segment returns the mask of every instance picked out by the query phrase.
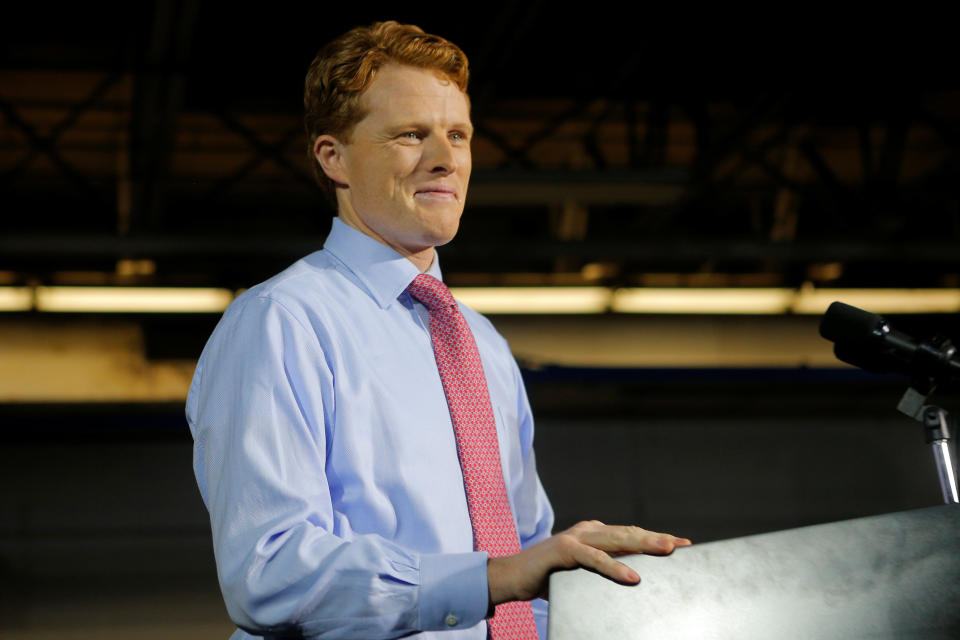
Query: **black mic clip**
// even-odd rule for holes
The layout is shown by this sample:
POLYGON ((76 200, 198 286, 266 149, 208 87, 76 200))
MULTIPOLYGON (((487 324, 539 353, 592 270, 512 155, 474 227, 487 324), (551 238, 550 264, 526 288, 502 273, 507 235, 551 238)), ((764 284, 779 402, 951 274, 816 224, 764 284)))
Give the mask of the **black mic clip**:
MULTIPOLYGON (((934 337, 917 345, 914 360, 916 370, 927 372, 937 372, 941 375, 947 376, 951 375, 950 366, 956 354, 956 348, 952 343, 950 339, 942 335, 935 335, 934 337)), ((931 376, 931 384, 935 384, 935 379, 931 376)))
MULTIPOLYGON (((900 412, 915 420, 925 423, 927 411, 937 409, 926 404, 928 397, 933 394, 937 386, 937 378, 932 375, 914 374, 911 378, 910 385, 902 397, 897 407, 900 412)), ((927 341, 920 343, 917 347, 914 358, 916 366, 915 371, 936 371, 942 369, 945 362, 953 358, 956 352, 956 348, 946 336, 937 335, 927 341)))

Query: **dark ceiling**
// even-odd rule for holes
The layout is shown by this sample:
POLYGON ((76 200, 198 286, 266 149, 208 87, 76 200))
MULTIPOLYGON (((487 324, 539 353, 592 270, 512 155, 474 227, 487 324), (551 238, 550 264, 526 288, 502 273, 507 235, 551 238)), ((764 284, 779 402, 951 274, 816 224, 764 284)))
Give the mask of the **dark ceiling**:
POLYGON ((153 266, 137 276, 143 282, 248 286, 321 244, 332 214, 311 182, 299 120, 303 74, 318 46, 352 26, 387 17, 414 23, 459 43, 471 58, 475 170, 461 234, 443 253, 445 270, 454 283, 539 282, 638 284, 652 274, 670 274, 680 283, 877 286, 959 286, 960 224, 960 100, 945 19, 831 15, 779 16, 665 12, 639 7, 630 14, 603 3, 560 11, 555 3, 481 3, 413 9, 368 2, 359 7, 274 3, 246 9, 236 3, 179 0, 174 2, 35 4, 6 9, 0 48, 0 266, 13 281, 83 281, 79 273, 111 273, 120 259, 150 260, 153 266))

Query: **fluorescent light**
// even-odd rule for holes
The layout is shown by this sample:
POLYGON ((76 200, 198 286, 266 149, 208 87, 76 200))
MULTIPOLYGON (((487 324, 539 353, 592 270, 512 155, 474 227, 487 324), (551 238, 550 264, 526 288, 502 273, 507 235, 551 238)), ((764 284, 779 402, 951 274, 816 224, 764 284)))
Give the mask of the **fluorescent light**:
POLYGON ((230 290, 213 288, 133 287, 54 287, 36 287, 36 310, 51 312, 78 312, 177 313, 209 313, 222 312, 235 297, 230 290))
POLYGON ((0 287, 0 310, 5 311, 30 311, 33 307, 33 300, 32 289, 28 287, 0 287))
POLYGON ((823 314, 832 302, 838 301, 879 314, 890 313, 949 313, 960 312, 960 289, 801 289, 797 294, 792 309, 797 314, 823 314))
POLYGON ((612 296, 611 290, 603 287, 464 287, 451 289, 454 297, 468 306, 481 313, 498 314, 574 314, 603 313, 609 309, 612 296))
POLYGON ((783 288, 635 288, 617 290, 613 296, 612 311, 624 313, 678 314, 782 314, 789 308, 794 296, 794 290, 783 288))
MULTIPOLYGON (((498 314, 596 314, 600 313, 663 314, 762 315, 781 314, 819 315, 825 312, 830 303, 836 300, 879 314, 900 313, 960 313, 960 289, 817 289, 807 286, 799 290, 784 288, 649 287, 613 289, 587 286, 557 287, 457 287, 452 290, 456 298, 481 313, 498 314)), ((0 311, 25 311, 95 313, 221 313, 235 297, 235 293, 224 288, 70 286, 0 287, 0 311)))
POLYGON ((783 288, 651 288, 619 289, 614 293, 612 311, 623 313, 680 314, 781 314, 789 312, 805 315, 822 315, 831 303, 838 300, 874 313, 947 313, 960 312, 960 289, 817 289, 805 287, 798 290, 783 288))

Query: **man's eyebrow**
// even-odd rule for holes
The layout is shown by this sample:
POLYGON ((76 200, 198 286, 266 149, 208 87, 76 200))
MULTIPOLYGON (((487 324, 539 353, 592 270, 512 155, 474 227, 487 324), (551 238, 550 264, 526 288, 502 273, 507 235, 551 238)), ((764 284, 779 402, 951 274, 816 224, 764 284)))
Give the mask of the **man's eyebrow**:
MULTIPOLYGON (((423 121, 411 120, 406 120, 388 124, 384 130, 390 133, 400 133, 412 130, 429 130, 433 126, 423 121)), ((449 130, 457 130, 472 133, 474 128, 470 121, 463 121, 450 124, 446 128, 449 130)))
POLYGON ((385 128, 388 132, 397 132, 397 133, 410 130, 419 130, 428 129, 430 126, 420 121, 412 120, 404 120, 402 121, 396 121, 392 123, 388 123, 385 128))

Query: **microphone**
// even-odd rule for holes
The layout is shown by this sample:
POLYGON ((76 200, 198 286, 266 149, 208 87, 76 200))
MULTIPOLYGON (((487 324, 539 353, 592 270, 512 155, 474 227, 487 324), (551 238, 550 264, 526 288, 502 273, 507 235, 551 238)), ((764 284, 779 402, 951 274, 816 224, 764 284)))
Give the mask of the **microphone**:
POLYGON ((838 359, 873 373, 894 373, 941 382, 960 378, 960 361, 957 357, 957 350, 947 338, 938 336, 926 341, 918 341, 906 334, 893 330, 882 316, 839 302, 833 302, 821 320, 819 335, 835 343, 834 352, 838 359))

